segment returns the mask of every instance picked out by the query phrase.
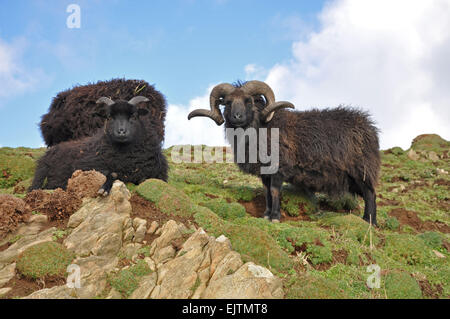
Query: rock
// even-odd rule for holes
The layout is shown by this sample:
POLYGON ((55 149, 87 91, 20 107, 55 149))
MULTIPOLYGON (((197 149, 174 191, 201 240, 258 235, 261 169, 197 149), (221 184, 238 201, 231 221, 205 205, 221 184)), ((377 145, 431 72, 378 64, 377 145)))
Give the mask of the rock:
POLYGON ((9 291, 13 290, 12 289, 11 287, 7 287, 5 288, 1 288, 0 291, 0 297, 2 297, 9 293, 9 291))
POLYGON ((87 256, 91 253, 98 256, 107 255, 111 256, 117 254, 122 245, 122 235, 124 222, 129 218, 131 211, 131 205, 129 202, 130 194, 123 183, 115 180, 109 196, 94 199, 88 202, 79 210, 71 216, 68 225, 75 228, 64 241, 65 248, 73 251, 79 256, 87 256))
POLYGON ((430 160, 434 162, 439 161, 439 157, 436 152, 432 151, 431 151, 429 152, 428 152, 427 156, 430 160))
POLYGON ((147 229, 147 234, 154 234, 157 229, 159 226, 158 222, 157 221, 153 221, 150 226, 148 230, 147 229))
POLYGON ((146 224, 147 226, 147 221, 139 218, 135 218, 133 222, 133 226, 135 229, 134 239, 133 240, 138 243, 141 243, 143 240, 147 231, 146 224))
POLYGON ((121 254, 122 254, 126 257, 124 258, 130 259, 138 253, 138 251, 142 246, 141 244, 137 243, 131 243, 124 245, 122 249, 121 250, 121 254))
POLYGON ((77 297, 76 293, 75 288, 68 288, 68 287, 64 285, 65 286, 57 286, 47 289, 45 289, 39 290, 23 298, 24 299, 76 299, 77 297))
POLYGON ((150 274, 150 275, 142 277, 139 282, 139 288, 138 288, 130 295, 129 299, 148 299, 150 296, 153 290, 156 285, 156 273, 155 273, 150 274))
POLYGON ((112 288, 108 295, 107 295, 105 299, 122 299, 122 295, 117 291, 113 288, 112 288))
POLYGON ((440 251, 432 250, 435 255, 439 258, 445 258, 445 255, 439 252, 440 251))
POLYGON ((154 272, 155 270, 156 272, 156 265, 154 261, 149 257, 145 257, 144 260, 147 264, 149 266, 150 270, 154 272))
POLYGON ((399 187, 393 189, 392 192, 396 193, 401 192, 406 189, 404 185, 400 185, 399 187))
POLYGON ((409 159, 416 161, 420 159, 420 155, 418 154, 411 148, 408 152, 407 155, 409 159))
MULTIPOLYGON (((159 287, 156 294, 152 294, 152 298, 189 298, 195 291, 194 287, 200 283, 197 272, 202 264, 205 269, 209 264, 209 260, 204 254, 207 250, 204 243, 209 241, 208 235, 200 228, 196 233, 192 234, 182 247, 181 251, 176 258, 168 261, 158 269, 158 278, 157 283, 159 287)), ((164 232, 160 235, 163 236, 164 232)))
POLYGON ((217 265, 214 270, 212 269, 211 273, 213 274, 210 280, 212 283, 212 281, 216 281, 221 278, 225 276, 233 273, 243 265, 243 263, 239 254, 240 253, 238 253, 234 251, 230 251, 217 265))
POLYGON ((170 245, 161 249, 157 249, 153 255, 153 259, 154 263, 159 264, 165 263, 168 260, 174 257, 176 252, 174 248, 170 245))
POLYGON ((13 264, 7 265, 2 268, 0 268, 0 288, 2 287, 10 281, 15 275, 16 264, 14 262, 13 264))
POLYGON ((41 231, 43 227, 47 224, 49 218, 45 215, 35 214, 37 215, 32 215, 29 219, 25 224, 21 225, 15 234, 20 236, 25 235, 34 235, 41 231))
POLYGON ((439 168, 436 168, 436 173, 439 175, 446 175, 449 173, 443 169, 439 168))
POLYGON ((12 245, 5 250, 0 252, 0 264, 5 264, 10 263, 24 251, 28 248, 32 246, 36 245, 40 243, 51 241, 53 240, 53 234, 56 229, 55 227, 52 227, 38 234, 25 236, 21 238, 12 245))
POLYGON ((108 257, 91 256, 84 258, 78 258, 72 263, 80 266, 80 288, 75 288, 74 295, 78 298, 88 299, 89 298, 93 298, 101 294, 106 287, 107 281, 107 274, 113 271, 117 265, 119 260, 117 257, 108 257))
POLYGON ((267 269, 261 266, 256 265, 252 262, 248 262, 241 267, 233 274, 225 276, 217 280, 211 281, 201 297, 206 298, 232 299, 236 298, 255 299, 263 298, 267 299, 283 297, 282 283, 280 279, 276 277, 267 269))
POLYGON ((163 248, 171 244, 172 240, 174 240, 182 237, 184 232, 186 231, 186 227, 182 224, 177 224, 174 220, 170 220, 164 224, 161 228, 161 235, 153 241, 150 247, 150 253, 152 256, 155 252, 155 250, 163 248))

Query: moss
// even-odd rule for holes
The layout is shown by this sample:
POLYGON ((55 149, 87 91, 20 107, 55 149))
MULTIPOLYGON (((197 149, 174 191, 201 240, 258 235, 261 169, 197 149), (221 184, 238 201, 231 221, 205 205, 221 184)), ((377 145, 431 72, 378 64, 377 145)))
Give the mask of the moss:
POLYGON ((45 152, 45 148, 36 149, 24 148, 23 147, 15 148, 3 147, 5 148, 0 148, 0 188, 4 189, 16 186, 20 182, 28 180, 33 177, 34 173, 36 159, 37 159, 45 152))
POLYGON ((155 179, 149 179, 136 187, 136 192, 146 199, 154 203, 163 213, 187 217, 192 216, 195 212, 195 207, 196 207, 185 193, 181 191, 161 180, 155 179))
POLYGON ((291 277, 286 286, 286 298, 291 299, 344 299, 349 297, 343 290, 339 288, 335 281, 329 279, 313 273, 308 272, 299 275, 298 277, 291 277))
POLYGON ((431 250, 425 243, 422 239, 416 236, 408 234, 389 234, 386 236, 385 251, 386 255, 394 260, 405 263, 409 265, 428 264, 432 264, 436 259, 431 252, 431 250))
POLYGON ((359 265, 360 260, 359 257, 359 253, 357 249, 353 248, 348 250, 348 254, 346 260, 346 264, 353 265, 359 265))
POLYGON ((19 257, 17 261, 17 270, 26 277, 34 279, 39 278, 43 278, 49 276, 64 276, 66 272, 66 268, 75 257, 73 253, 64 248, 61 244, 54 242, 47 242, 38 244, 31 247, 24 251, 19 257))
POLYGON ((359 242, 366 245, 370 245, 370 231, 372 234, 372 244, 375 245, 379 244, 379 238, 377 234, 377 230, 373 227, 369 230, 370 226, 367 222, 364 221, 361 217, 350 214, 344 215, 330 214, 322 219, 320 222, 321 224, 334 227, 337 231, 345 237, 359 242))
POLYGON ((391 148, 385 151, 385 153, 389 153, 389 152, 394 155, 398 156, 400 155, 404 155, 405 153, 405 151, 400 147, 394 147, 392 148, 391 148))
POLYGON ((400 225, 399 221, 394 217, 388 217, 385 221, 385 225, 387 229, 394 230, 395 230, 399 229, 400 225))
POLYGON ((424 134, 416 137, 413 141, 411 147, 415 150, 430 150, 439 151, 443 149, 448 149, 450 146, 450 142, 443 139, 438 135, 436 134, 424 134))
POLYGON ((137 289, 139 285, 139 281, 140 277, 147 275, 151 273, 151 271, 146 262, 140 259, 136 264, 126 269, 120 271, 116 274, 110 275, 108 279, 109 284, 124 296, 128 297, 137 289))
POLYGON ((415 299, 422 298, 422 292, 416 280, 412 278, 410 274, 405 272, 399 272, 395 271, 387 274, 385 280, 385 286, 386 294, 388 298, 397 299, 415 299))
POLYGON ((208 201, 203 205, 210 209, 219 216, 224 219, 234 219, 240 217, 244 217, 246 214, 245 208, 241 205, 237 203, 227 203, 227 201, 221 198, 217 198, 208 201))
POLYGON ((442 248, 443 240, 442 235, 436 232, 426 232, 419 235, 417 236, 419 237, 430 247, 434 249, 438 249, 442 248))
POLYGON ((283 187, 282 192, 281 207, 288 215, 293 216, 297 216, 301 213, 311 214, 317 210, 317 206, 315 203, 315 198, 311 195, 309 195, 294 187, 290 186, 287 187, 283 187))

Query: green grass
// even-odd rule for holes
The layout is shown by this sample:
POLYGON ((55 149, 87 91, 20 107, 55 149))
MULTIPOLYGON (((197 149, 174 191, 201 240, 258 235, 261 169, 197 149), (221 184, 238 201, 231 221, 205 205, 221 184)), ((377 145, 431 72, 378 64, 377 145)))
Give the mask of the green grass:
POLYGON ((136 264, 126 269, 124 269, 115 274, 110 275, 108 278, 108 283, 120 293, 124 296, 128 298, 138 287, 140 278, 147 275, 151 273, 151 271, 147 264, 144 260, 139 260, 136 264))
MULTIPOLYGON (((252 261, 267 267, 275 274, 282 277, 287 298, 432 298, 422 292, 417 277, 436 288, 436 295, 441 298, 450 298, 450 270, 448 246, 450 234, 441 232, 437 229, 424 228, 419 230, 390 215, 393 209, 399 208, 416 213, 422 222, 450 225, 448 185, 450 181, 450 174, 438 173, 437 168, 450 172, 450 143, 433 134, 419 137, 411 146, 420 157, 417 161, 409 159, 408 151, 397 147, 381 152, 382 164, 379 184, 377 188, 377 216, 379 228, 371 228, 361 217, 364 204, 361 198, 347 196, 331 198, 322 194, 306 194, 287 184, 282 187, 282 208, 292 219, 279 224, 270 223, 263 219, 251 217, 240 203, 259 200, 264 191, 259 178, 242 173, 234 163, 174 163, 170 156, 170 149, 164 151, 170 166, 168 183, 157 180, 148 180, 140 185, 127 185, 129 189, 154 203, 161 211, 169 216, 179 216, 192 220, 209 233, 217 237, 223 234, 230 239, 233 249, 240 253, 243 261, 252 261), (380 289, 368 289, 366 282, 368 276, 367 265, 378 264, 382 272, 380 289), (433 163, 429 158, 431 150, 440 158, 433 163), (439 259, 434 250, 445 256, 439 259), (309 220, 300 219, 305 215, 309 216, 309 220), (341 252, 341 257, 337 259, 336 252, 341 252)), ((0 192, 13 193, 14 187, 25 186, 31 181, 36 160, 44 150, 2 148, 0 154, 0 192), (2 169, 8 172, 8 178, 1 179, 2 169)), ((137 286, 140 276, 148 272, 144 264, 122 271, 109 278, 110 284, 125 296, 129 296, 137 286)), ((140 253, 148 256, 148 247, 142 247, 140 253)), ((65 234, 60 232, 55 235, 56 240, 65 234)))
POLYGON ((16 266, 19 273, 26 277, 34 279, 43 278, 50 276, 65 276, 67 267, 74 258, 74 254, 65 249, 62 245, 54 242, 47 242, 38 244, 31 247, 26 250, 18 257, 16 266))

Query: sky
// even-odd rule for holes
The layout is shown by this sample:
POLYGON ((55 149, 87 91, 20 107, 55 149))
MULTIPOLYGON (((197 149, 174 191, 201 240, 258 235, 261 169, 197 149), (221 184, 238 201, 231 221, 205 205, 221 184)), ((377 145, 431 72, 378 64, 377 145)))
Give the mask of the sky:
POLYGON ((29 1, 19 0, 0 2, 0 146, 17 146, 38 147, 44 145, 38 126, 41 116, 46 113, 53 97, 59 92, 76 85, 119 77, 146 80, 164 94, 168 103, 165 147, 177 144, 226 145, 223 128, 206 118, 187 119, 187 113, 196 108, 209 108, 208 101, 211 88, 220 83, 241 80, 259 80, 267 82, 273 89, 277 100, 292 101, 298 110, 349 105, 367 110, 380 129, 381 149, 397 146, 407 149, 418 134, 436 133, 450 140, 450 0, 330 0, 326 1, 294 0, 275 1, 239 0, 174 0, 170 1, 42 0, 29 1), (80 28, 68 28, 67 20, 71 13, 66 10, 71 3, 80 7, 80 28))

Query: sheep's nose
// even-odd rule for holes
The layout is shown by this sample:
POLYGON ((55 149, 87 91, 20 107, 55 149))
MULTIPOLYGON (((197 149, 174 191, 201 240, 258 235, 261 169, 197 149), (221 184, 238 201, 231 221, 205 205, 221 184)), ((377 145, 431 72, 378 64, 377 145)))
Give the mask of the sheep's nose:
POLYGON ((242 114, 240 113, 235 113, 234 115, 234 119, 239 120, 243 119, 242 118, 242 114))
POLYGON ((120 135, 121 136, 126 135, 126 130, 123 128, 119 128, 117 132, 119 136, 120 135))

